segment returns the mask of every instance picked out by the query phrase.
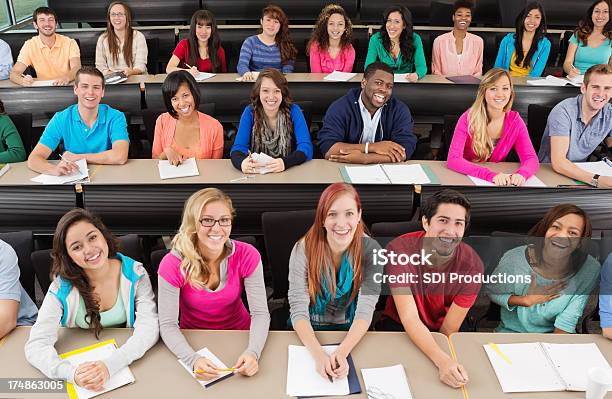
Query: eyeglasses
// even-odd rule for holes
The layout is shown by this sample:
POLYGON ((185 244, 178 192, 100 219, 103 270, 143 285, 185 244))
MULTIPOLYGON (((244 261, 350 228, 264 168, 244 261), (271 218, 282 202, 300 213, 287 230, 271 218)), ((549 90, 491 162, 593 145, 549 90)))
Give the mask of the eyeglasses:
POLYGON ((127 15, 124 13, 121 12, 117 13, 110 13, 110 17, 114 18, 117 17, 124 17, 127 15))
POLYGON ((223 217, 219 219, 209 218, 203 218, 199 220, 199 223, 204 227, 212 227, 218 222, 220 226, 225 227, 231 226, 232 223, 232 219, 228 217, 223 217))

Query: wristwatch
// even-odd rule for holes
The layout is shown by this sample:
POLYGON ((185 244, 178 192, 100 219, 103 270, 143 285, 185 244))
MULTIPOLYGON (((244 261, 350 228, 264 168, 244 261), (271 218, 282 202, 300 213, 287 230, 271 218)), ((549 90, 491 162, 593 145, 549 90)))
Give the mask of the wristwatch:
POLYGON ((590 185, 594 187, 598 187, 598 180, 600 176, 599 174, 594 174, 594 175, 591 180, 590 185))

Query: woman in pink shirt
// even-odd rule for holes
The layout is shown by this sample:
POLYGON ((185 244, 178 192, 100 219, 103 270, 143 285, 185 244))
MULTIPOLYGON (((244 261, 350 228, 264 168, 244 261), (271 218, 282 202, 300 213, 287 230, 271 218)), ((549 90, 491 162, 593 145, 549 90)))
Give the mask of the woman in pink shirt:
POLYGON ((463 0, 459 0, 454 3, 454 12, 452 18, 454 26, 452 31, 438 36, 434 41, 432 52, 432 73, 437 75, 450 76, 462 76, 471 75, 477 77, 482 76, 483 60, 483 39, 476 35, 466 32, 472 20, 472 11, 474 6, 471 1, 463 0))
POLYGON ((474 104, 459 119, 450 145, 447 163, 447 167, 452 170, 488 181, 500 186, 519 186, 524 184, 527 179, 536 173, 539 167, 539 161, 532 144, 525 124, 518 112, 510 110, 515 96, 509 72, 498 68, 490 69, 483 77, 474 104), (512 174, 500 173, 476 164, 482 162, 503 162, 513 147, 520 158, 520 168, 512 174))
POLYGON ((310 58, 310 71, 313 73, 330 73, 334 71, 351 72, 352 70, 355 58, 355 51, 352 45, 352 23, 345 11, 341 6, 334 4, 329 4, 321 11, 309 42, 307 46, 310 58))
POLYGON ((177 165, 187 158, 205 159, 220 159, 223 155, 223 129, 221 123, 210 116, 198 111, 200 96, 196 81, 191 74, 186 71, 180 70, 171 73, 167 76, 162 86, 163 97, 167 112, 159 116, 156 121, 152 152, 152 159, 168 159, 173 165, 177 165))
POLYGON ((194 350, 186 340, 180 329, 250 330, 248 345, 232 367, 239 373, 252 377, 258 370, 258 362, 267 337, 270 319, 267 302, 261 258, 257 250, 251 245, 230 239, 234 210, 231 199, 223 192, 214 188, 207 188, 194 193, 186 202, 181 225, 172 242, 172 251, 161 260, 158 272, 158 304, 161 336, 167 347, 201 379, 207 380, 216 377, 220 372, 211 361, 194 350), (250 315, 242 301, 242 291, 246 292, 250 315))

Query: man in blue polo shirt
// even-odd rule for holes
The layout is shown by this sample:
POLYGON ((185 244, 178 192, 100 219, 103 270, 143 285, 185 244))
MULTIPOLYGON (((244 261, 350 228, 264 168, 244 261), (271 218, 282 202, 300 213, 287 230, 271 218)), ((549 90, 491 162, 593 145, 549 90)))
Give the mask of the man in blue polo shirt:
POLYGON ((123 164, 128 160, 129 140, 126 120, 123 113, 100 102, 104 95, 104 77, 100 71, 94 67, 84 66, 76 74, 74 86, 74 92, 77 96, 79 102, 54 115, 45 129, 39 141, 28 158, 28 167, 37 172, 52 175, 65 175, 77 172, 78 168, 74 162, 83 158, 89 163, 96 164, 123 164), (53 164, 46 160, 62 141, 65 150, 59 163, 53 164))
POLYGON ((574 162, 585 162, 589 156, 604 140, 608 147, 612 146, 612 106, 609 102, 612 97, 612 69, 609 65, 601 64, 589 68, 586 72, 579 96, 566 99, 555 106, 549 116, 539 152, 539 162, 550 162, 555 171, 576 180, 582 181, 595 187, 612 188, 612 177, 595 174, 586 171, 578 167, 574 162))
POLYGON ((344 96, 334 102, 328 109, 323 120, 323 125, 317 136, 317 143, 322 154, 329 160, 339 162, 368 164, 375 163, 401 162, 409 158, 415 150, 417 139, 413 132, 413 120, 407 105, 392 96, 394 80, 393 72, 387 64, 375 61, 366 68, 360 89, 352 89, 344 96))
POLYGON ((0 240, 0 339, 9 333, 17 326, 25 325, 30 327, 36 321, 38 309, 21 284, 19 279, 20 273, 17 255, 12 247, 4 241, 0 240))

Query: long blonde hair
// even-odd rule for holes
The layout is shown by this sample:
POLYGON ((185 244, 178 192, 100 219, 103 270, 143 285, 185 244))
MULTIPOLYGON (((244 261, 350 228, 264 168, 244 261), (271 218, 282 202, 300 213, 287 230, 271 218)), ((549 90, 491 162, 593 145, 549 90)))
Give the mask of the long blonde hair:
POLYGON ((178 232, 173 239, 172 244, 172 248, 183 256, 180 265, 181 272, 186 281, 192 286, 196 288, 203 289, 208 281, 210 274, 210 268, 207 260, 203 257, 198 248, 198 239, 197 232, 200 227, 199 218, 203 208, 211 203, 218 202, 223 202, 228 208, 233 218, 235 211, 230 197, 219 189, 213 188, 207 188, 198 191, 191 195, 185 204, 181 225, 178 232))
POLYGON ((479 86, 476 99, 469 111, 468 124, 468 131, 472 136, 472 148, 477 157, 478 161, 482 162, 486 160, 492 152, 494 147, 492 142, 487 133, 487 127, 490 120, 487 110, 485 96, 486 91, 493 86, 501 77, 506 76, 510 83, 511 95, 508 102, 503 109, 505 113, 511 110, 515 94, 511 77, 508 71, 498 68, 493 68, 484 75, 479 86))

